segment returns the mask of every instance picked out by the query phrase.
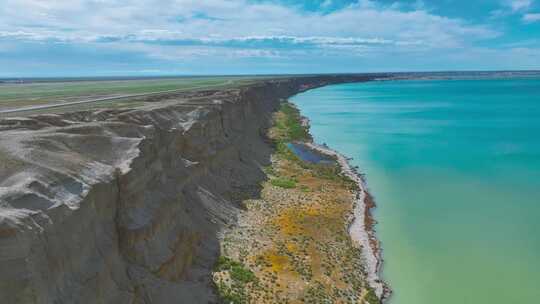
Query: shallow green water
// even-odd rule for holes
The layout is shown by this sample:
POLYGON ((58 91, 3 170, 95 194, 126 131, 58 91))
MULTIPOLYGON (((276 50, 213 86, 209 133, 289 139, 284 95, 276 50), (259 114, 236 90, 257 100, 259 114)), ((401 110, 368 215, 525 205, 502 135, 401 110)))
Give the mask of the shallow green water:
POLYGON ((394 291, 390 304, 489 304, 540 303, 540 79, 503 79, 499 80, 466 80, 378 82, 330 86, 300 94, 292 99, 310 119, 315 140, 354 158, 353 163, 366 173, 369 187, 379 204, 376 213, 378 235, 382 242, 385 261, 383 275, 394 291))

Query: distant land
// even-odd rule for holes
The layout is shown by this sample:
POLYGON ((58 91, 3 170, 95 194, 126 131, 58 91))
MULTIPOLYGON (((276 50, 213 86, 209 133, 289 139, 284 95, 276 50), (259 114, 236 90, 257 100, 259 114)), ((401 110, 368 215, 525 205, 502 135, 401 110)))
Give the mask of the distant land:
POLYGON ((157 75, 153 76, 90 76, 72 77, 0 77, 0 83, 22 83, 45 82, 60 82, 83 81, 107 81, 130 80, 174 79, 189 78, 187 79, 206 78, 268 78, 291 77, 297 77, 315 75, 344 75, 367 74, 365 75, 390 74, 401 76, 452 77, 458 77, 465 76, 470 77, 521 76, 536 75, 540 73, 540 70, 510 70, 476 71, 473 70, 469 71, 434 71, 412 72, 394 72, 390 71, 386 72, 354 73, 331 73, 299 74, 240 74, 192 75, 165 75, 161 76, 157 75))
MULTIPOLYGON (((354 303, 368 304, 393 303, 393 299, 423 304, 443 295, 451 302, 460 292, 440 284, 421 294, 414 293, 417 287, 399 267, 421 272, 450 265, 459 254, 436 254, 439 242, 425 259, 449 258, 434 267, 416 270, 415 258, 423 252, 407 257, 403 236, 389 232, 409 231, 398 225, 406 222, 416 229, 417 218, 389 221, 389 215, 417 215, 425 222, 458 205, 450 230, 459 232, 466 209, 475 207, 453 185, 468 189, 467 176, 444 184, 451 188, 444 198, 463 197, 457 202, 439 205, 435 190, 446 177, 421 180, 424 171, 409 175, 402 182, 399 167, 415 160, 432 162, 457 158, 456 163, 440 163, 454 170, 470 163, 474 151, 488 153, 474 160, 478 164, 504 164, 498 158, 508 153, 509 165, 521 159, 511 136, 518 133, 529 139, 536 125, 535 84, 540 75, 539 71, 499 71, 485 72, 362 73, 356 74, 50 78, 5 79, 0 82, 0 247, 0 281, 0 297, 10 303, 170 303, 177 300, 193 303, 354 303), (460 138, 467 139, 489 121, 488 129, 471 142, 448 145, 462 132, 460 138), (529 102, 522 110, 512 98, 529 102), (493 145, 498 149, 495 156, 484 151, 493 145), (435 195, 427 203, 421 199, 423 193, 435 195), (452 122, 460 117, 465 121, 454 129, 452 122), (418 210, 429 210, 433 213, 425 219, 418 210), (397 175, 386 184, 383 177, 397 175), (505 117, 514 118, 506 128, 505 117), (420 187, 431 182, 430 191, 420 187), (390 264, 382 268, 385 255, 390 264), (494 142, 481 142, 492 135, 494 142), (426 142, 421 137, 436 134, 426 142), (446 126, 448 133, 436 133, 446 126), (415 212, 403 209, 415 205, 415 212), (399 204, 401 198, 410 200, 405 204, 399 204), (373 214, 377 203, 381 210, 373 214), (471 99, 461 104, 463 96, 471 99)), ((534 198, 534 183, 519 182, 520 174, 500 169, 514 183, 518 182, 534 198)), ((530 288, 521 283, 522 293, 506 295, 507 301, 529 299, 530 288)), ((469 240, 468 249, 474 249, 477 239, 441 233, 448 239, 469 240)), ((436 234, 425 233, 425 240, 445 241, 436 234)), ((522 158, 537 152, 534 140, 522 158)), ((528 170, 536 167, 535 159, 526 161, 528 170)), ((432 231, 438 225, 424 226, 422 231, 432 231)), ((477 207, 479 222, 485 210, 477 207)), ((486 195, 495 191, 482 185, 486 195)), ((480 301, 484 294, 472 293, 480 301)), ((499 176, 492 172, 485 180, 499 176)))
MULTIPOLYGON (((108 106, 113 101, 115 106, 122 106, 125 102, 132 103, 147 95, 162 95, 167 93, 198 90, 219 89, 249 84, 258 80, 294 77, 308 77, 313 75, 231 75, 227 76, 188 76, 174 77, 170 76, 154 77, 91 77, 69 78, 36 78, 0 79, 0 114, 28 112, 26 114, 46 112, 43 109, 53 106, 58 109, 53 112, 69 107, 68 104, 74 104, 84 108, 108 106), (128 97, 134 100, 127 101, 128 97), (15 111, 19 109, 25 111, 15 111)), ((334 74, 346 76, 363 75, 376 78, 380 75, 388 79, 398 80, 409 79, 462 79, 516 77, 533 77, 539 74, 539 71, 457 71, 446 72, 416 72, 345 74, 334 74)))

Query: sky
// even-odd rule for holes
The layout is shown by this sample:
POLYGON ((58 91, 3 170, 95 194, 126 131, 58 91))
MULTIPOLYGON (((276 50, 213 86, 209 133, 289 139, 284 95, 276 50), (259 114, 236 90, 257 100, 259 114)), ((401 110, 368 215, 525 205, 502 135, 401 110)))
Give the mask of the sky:
POLYGON ((0 77, 119 76, 237 74, 341 73, 399 71, 496 70, 523 70, 540 69, 540 0, 310 0, 14 0, 0 0, 0 77))

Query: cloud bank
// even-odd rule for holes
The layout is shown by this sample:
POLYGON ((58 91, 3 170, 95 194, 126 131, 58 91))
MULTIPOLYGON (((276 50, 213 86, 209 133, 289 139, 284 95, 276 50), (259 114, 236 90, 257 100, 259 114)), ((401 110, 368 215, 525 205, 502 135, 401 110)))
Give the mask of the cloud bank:
POLYGON ((163 1, 149 0, 136 1, 132 0, 87 0, 71 1, 8 0, 0 9, 0 39, 10 39, 28 41, 45 41, 61 43, 106 43, 125 44, 128 48, 134 45, 146 44, 145 51, 151 53, 154 48, 157 55, 163 46, 187 47, 264 49, 284 53, 288 50, 295 50, 307 48, 361 50, 370 47, 444 48, 464 46, 468 41, 495 37, 499 34, 486 26, 470 24, 462 20, 433 15, 424 10, 401 11, 393 6, 381 6, 371 1, 360 1, 330 13, 308 12, 274 3, 256 3, 240 0, 236 1, 210 0, 202 1, 180 0, 167 0, 163 1))
MULTIPOLYGON (((30 54, 32 58, 63 64, 62 58, 88 55, 89 49, 103 57, 110 58, 131 56, 161 63, 168 62, 189 65, 191 70, 198 64, 203 67, 208 62, 215 64, 236 59, 237 65, 271 67, 273 71, 294 64, 304 64, 302 71, 329 70, 326 66, 341 64, 340 58, 372 60, 370 58, 402 58, 406 62, 418 62, 418 68, 425 66, 422 61, 437 65, 428 58, 443 54, 463 53, 502 35, 501 28, 477 21, 472 23, 463 18, 442 16, 430 10, 424 2, 418 1, 413 5, 366 0, 358 0, 337 7, 337 1, 320 1, 318 9, 306 10, 301 6, 281 4, 277 1, 229 0, 61 0, 52 1, 31 0, 4 0, 0 10, 0 53, 5 52, 12 58, 0 58, 0 63, 13 64, 20 54, 30 54), (42 53, 43 50, 56 57, 47 59, 42 53)), ((512 11, 523 12, 531 7, 532 0, 509 0, 503 4, 512 11)), ((537 14, 525 14, 522 21, 529 23, 537 21, 537 14)), ((145 66, 144 70, 153 69, 145 66)))

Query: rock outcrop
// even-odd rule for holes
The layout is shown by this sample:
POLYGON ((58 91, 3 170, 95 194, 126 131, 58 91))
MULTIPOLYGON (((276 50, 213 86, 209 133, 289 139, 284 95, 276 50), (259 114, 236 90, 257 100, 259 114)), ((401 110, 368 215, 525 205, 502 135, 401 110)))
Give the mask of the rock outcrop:
POLYGON ((217 301, 211 283, 211 268, 219 253, 217 234, 222 227, 234 223, 239 199, 246 195, 257 196, 259 183, 266 177, 260 168, 269 163, 272 148, 265 140, 264 135, 281 100, 303 90, 334 83, 368 80, 374 76, 319 76, 271 80, 236 89, 199 93, 189 97, 169 95, 140 109, 106 110, 35 116, 0 120, 0 298, 2 303, 211 303, 217 301))

